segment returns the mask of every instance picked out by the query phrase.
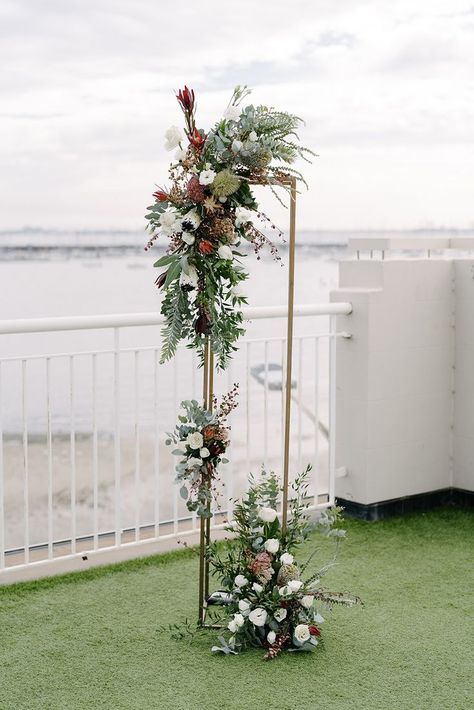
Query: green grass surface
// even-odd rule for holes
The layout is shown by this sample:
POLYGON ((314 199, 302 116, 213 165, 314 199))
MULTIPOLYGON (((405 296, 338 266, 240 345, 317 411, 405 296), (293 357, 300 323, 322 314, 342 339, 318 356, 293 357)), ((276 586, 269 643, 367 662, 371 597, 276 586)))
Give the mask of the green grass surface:
MULTIPOLYGON (((210 654, 213 632, 191 644, 171 640, 168 633, 158 630, 159 625, 195 615, 197 560, 191 550, 57 578, 0 589, 0 710, 13 710, 105 708, 109 709, 232 710, 389 709, 422 708, 450 710, 474 708, 472 644, 473 550, 474 514, 460 509, 444 509, 372 524, 348 520, 349 539, 342 546, 338 567, 329 573, 325 585, 335 590, 351 590, 365 600, 364 608, 338 609, 323 624, 324 645, 313 654, 285 654, 272 662, 263 662, 259 650, 232 657, 210 654)), ((320 537, 309 540, 304 551, 309 553, 320 537)))

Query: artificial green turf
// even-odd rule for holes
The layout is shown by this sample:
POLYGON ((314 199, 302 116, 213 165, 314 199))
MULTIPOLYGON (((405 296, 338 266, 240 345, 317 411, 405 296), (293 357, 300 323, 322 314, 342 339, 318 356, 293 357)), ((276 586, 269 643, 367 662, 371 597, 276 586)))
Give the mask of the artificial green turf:
MULTIPOLYGON (((313 654, 286 654, 269 663, 261 661, 262 651, 251 651, 232 658, 210 654, 213 633, 192 643, 173 641, 159 625, 195 615, 197 560, 191 550, 62 577, 0 589, 0 710, 159 709, 182 710, 229 710, 392 709, 462 710, 474 707, 472 627, 474 513, 452 508, 375 523, 347 521, 348 539, 341 548, 338 567, 327 574, 326 587, 356 592, 365 600, 364 608, 336 609, 323 626, 324 644, 313 654)), ((320 544, 320 537, 308 541, 305 553, 320 544)))

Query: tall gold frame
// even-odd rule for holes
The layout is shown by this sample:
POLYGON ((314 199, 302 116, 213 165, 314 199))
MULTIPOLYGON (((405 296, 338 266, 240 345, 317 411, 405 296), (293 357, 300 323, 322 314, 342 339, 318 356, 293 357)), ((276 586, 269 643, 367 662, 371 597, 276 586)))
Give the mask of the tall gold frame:
MULTIPOLYGON (((282 518, 282 533, 286 532, 288 515, 289 463, 291 423, 291 391, 293 348, 294 293, 295 257, 296 231, 296 209, 297 179, 292 176, 286 176, 275 181, 276 184, 289 186, 290 203, 288 289, 287 338, 285 388, 284 450, 283 459, 283 493, 281 514, 282 518)), ((204 626, 207 607, 207 601, 209 594, 209 563, 206 556, 206 549, 210 542, 210 517, 206 518, 200 517, 199 581, 199 610, 198 623, 204 626)), ((208 337, 206 339, 204 349, 203 396, 204 407, 212 412, 213 398, 214 358, 208 337)), ((210 502, 207 509, 210 513, 210 502)))

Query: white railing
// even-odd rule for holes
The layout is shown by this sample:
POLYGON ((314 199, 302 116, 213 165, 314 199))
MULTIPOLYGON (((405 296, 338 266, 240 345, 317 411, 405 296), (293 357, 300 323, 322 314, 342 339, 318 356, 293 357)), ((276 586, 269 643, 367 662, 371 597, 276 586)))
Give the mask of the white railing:
MULTIPOLYGON (((174 427, 179 401, 192 396, 199 399, 201 374, 194 354, 182 347, 171 364, 159 365, 161 316, 149 313, 0 321, 0 497, 0 584, 154 552, 176 544, 179 537, 195 535, 198 522, 181 501, 174 480, 173 459, 164 444, 165 433, 174 427)), ((248 471, 257 472, 261 464, 281 471, 283 419, 282 374, 285 370, 284 307, 247 308, 248 332, 229 369, 216 377, 216 393, 227 390, 236 381, 240 383, 240 406, 232 416, 231 463, 222 469, 223 485, 213 521, 215 531, 232 515, 232 501, 244 491, 248 471)), ((304 331, 295 330, 292 424, 292 467, 295 472, 310 462, 313 466, 310 494, 313 508, 329 506, 334 501, 335 381, 335 340, 348 334, 336 331, 336 316, 352 312, 350 303, 296 306, 296 326, 304 315, 304 331)))

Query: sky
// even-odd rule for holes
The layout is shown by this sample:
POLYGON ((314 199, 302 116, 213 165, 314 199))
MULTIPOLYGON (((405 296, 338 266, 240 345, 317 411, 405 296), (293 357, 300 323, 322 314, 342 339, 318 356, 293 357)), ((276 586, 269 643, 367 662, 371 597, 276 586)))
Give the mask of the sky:
MULTIPOLYGON (((182 119, 173 91, 186 84, 196 89, 199 126, 208 128, 220 118, 236 83, 252 86, 251 102, 268 104, 300 115, 305 121, 300 140, 319 154, 312 165, 299 164, 309 183, 298 202, 298 225, 305 229, 395 229, 441 227, 474 228, 474 0, 237 0, 39 0, 0 0, 0 152, 0 230, 33 226, 70 229, 99 228, 142 229, 144 213, 156 184, 166 184, 169 155, 164 148, 164 130, 182 119)), ((264 209, 284 228, 288 216, 265 189, 258 194, 264 209)))

